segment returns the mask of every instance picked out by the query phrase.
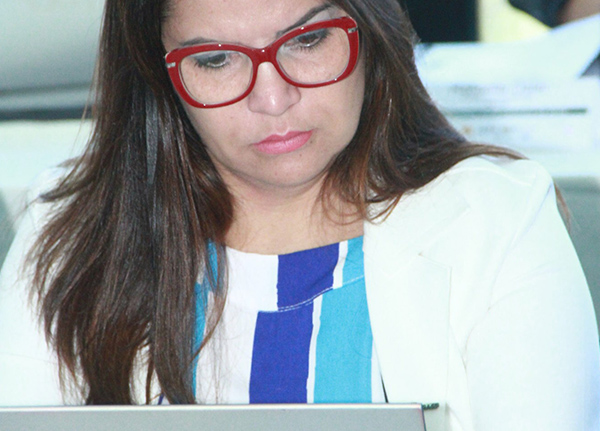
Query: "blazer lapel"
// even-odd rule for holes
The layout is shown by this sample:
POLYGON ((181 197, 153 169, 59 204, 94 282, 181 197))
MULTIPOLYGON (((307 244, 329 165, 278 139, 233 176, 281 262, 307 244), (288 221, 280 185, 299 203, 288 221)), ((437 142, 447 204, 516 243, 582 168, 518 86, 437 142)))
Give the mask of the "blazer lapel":
POLYGON ((418 192, 403 198, 386 220, 378 224, 369 223, 365 225, 364 249, 365 259, 365 276, 371 324, 386 393, 390 402, 440 403, 440 408, 426 413, 427 429, 443 430, 444 425, 448 364, 449 322, 449 304, 451 268, 443 262, 435 261, 427 257, 427 250, 435 246, 436 242, 469 207, 463 197, 454 192, 449 181, 442 177, 418 192))

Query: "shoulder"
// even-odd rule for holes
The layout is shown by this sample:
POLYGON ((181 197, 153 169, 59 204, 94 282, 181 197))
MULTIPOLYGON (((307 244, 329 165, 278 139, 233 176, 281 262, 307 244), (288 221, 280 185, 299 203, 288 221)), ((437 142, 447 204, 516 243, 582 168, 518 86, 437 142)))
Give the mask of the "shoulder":
POLYGON ((551 176, 541 165, 531 160, 478 156, 463 160, 423 187, 405 194, 383 223, 375 223, 375 225, 413 225, 417 227, 441 221, 448 223, 452 217, 457 218, 467 211, 490 219, 509 218, 517 217, 529 208, 534 208, 547 199, 554 200, 554 186, 551 176))
POLYGON ((0 405, 56 405, 63 404, 58 377, 56 359, 46 342, 35 297, 32 293, 32 267, 26 260, 28 253, 38 237, 46 221, 50 216, 53 205, 44 202, 40 196, 54 188, 65 174, 65 169, 57 168, 42 173, 30 188, 27 195, 28 207, 19 224, 17 232, 0 273, 0 381, 6 383, 5 387, 12 390, 0 391, 0 405))
POLYGON ((536 162, 525 159, 515 160, 507 158, 472 157, 459 163, 418 192, 427 193, 435 193, 445 188, 440 185, 446 182, 452 187, 453 191, 462 195, 470 205, 476 205, 483 200, 487 206, 491 203, 501 205, 513 202, 521 195, 529 196, 533 194, 541 194, 545 196, 553 186, 552 178, 546 170, 536 162))
POLYGON ((21 219, 17 221, 17 235, 14 241, 23 240, 25 236, 31 239, 38 236, 45 224, 59 208, 60 203, 50 203, 43 197, 57 188, 69 173, 69 168, 58 166, 46 170, 40 173, 34 180, 27 190, 25 198, 26 209, 21 219))
POLYGON ((43 196, 55 188, 66 174, 67 170, 63 168, 54 168, 42 172, 34 181, 26 193, 26 209, 20 218, 16 223, 18 228, 0 272, 0 295, 4 300, 0 302, 0 311, 7 307, 7 302, 2 295, 15 291, 23 298, 27 296, 30 286, 31 268, 26 259, 31 248, 38 238, 46 222, 50 219, 56 208, 56 204, 48 203, 43 196))
POLYGON ((546 180, 550 180, 550 176, 546 170, 537 162, 527 159, 513 159, 506 157, 477 156, 465 159, 441 175, 442 178, 452 179, 453 181, 468 180, 473 178, 489 180, 499 183, 506 182, 520 184, 532 184, 536 182, 541 178, 546 180))
POLYGON ((70 172, 69 168, 62 166, 58 166, 46 170, 42 172, 37 176, 29 187, 27 193, 27 203, 31 206, 33 206, 45 203, 43 197, 45 194, 50 192, 57 188, 70 172))
POLYGON ((400 218, 421 217, 420 213, 427 212, 447 219, 448 214, 460 215, 467 211, 485 225, 501 223, 505 225, 510 221, 527 217, 527 212, 535 212, 547 199, 553 202, 556 209, 554 185, 551 177, 547 171, 536 162, 524 159, 516 160, 507 158, 487 157, 478 156, 469 158, 459 163, 422 188, 403 196, 394 212, 400 218))
POLYGON ((565 229, 557 208, 553 183, 549 174, 537 163, 526 160, 513 160, 505 158, 473 157, 459 163, 422 188, 403 196, 386 218, 365 225, 365 252, 380 261, 383 253, 389 256, 384 259, 390 266, 401 258, 405 260, 412 256, 430 256, 432 260, 466 268, 484 256, 488 261, 494 256, 502 261, 502 254, 506 253, 536 225, 536 230, 551 235, 557 233, 562 236, 565 229))
POLYGON ((20 272, 15 265, 20 262, 41 231, 43 227, 57 208, 55 204, 49 203, 44 199, 44 195, 57 187, 68 172, 67 168, 57 167, 42 172, 35 179, 25 192, 22 193, 22 198, 25 203, 25 210, 21 214, 14 222, 16 230, 16 235, 12 242, 11 246, 4 265, 4 274, 8 271, 7 267, 16 272, 20 272))

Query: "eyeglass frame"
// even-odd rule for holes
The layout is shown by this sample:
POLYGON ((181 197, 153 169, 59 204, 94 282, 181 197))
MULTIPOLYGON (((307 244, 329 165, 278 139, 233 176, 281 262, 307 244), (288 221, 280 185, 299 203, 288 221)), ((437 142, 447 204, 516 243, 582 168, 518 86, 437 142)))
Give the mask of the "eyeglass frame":
POLYGON ((166 66, 172 83, 179 94, 189 105, 199 108, 216 108, 234 104, 248 96, 253 89, 257 78, 258 69, 261 64, 267 62, 271 63, 286 82, 299 88, 314 88, 329 85, 341 81, 349 76, 355 68, 358 58, 359 48, 358 25, 354 19, 349 16, 346 16, 305 25, 286 33, 264 48, 253 48, 242 45, 223 43, 207 43, 174 49, 165 55, 166 66), (333 79, 325 82, 313 84, 298 83, 288 77, 279 65, 277 58, 277 51, 286 42, 304 33, 331 27, 340 28, 346 32, 350 50, 348 63, 345 69, 340 75, 333 79), (247 89, 239 96, 231 100, 215 104, 204 104, 195 100, 184 85, 181 75, 180 66, 183 59, 191 55, 214 50, 235 51, 244 54, 250 58, 252 63, 252 77, 247 89))

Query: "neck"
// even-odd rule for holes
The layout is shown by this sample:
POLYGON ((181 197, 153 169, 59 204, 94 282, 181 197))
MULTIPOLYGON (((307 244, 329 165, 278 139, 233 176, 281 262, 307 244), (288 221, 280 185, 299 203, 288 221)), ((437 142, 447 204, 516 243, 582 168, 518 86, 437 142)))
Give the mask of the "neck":
POLYGON ((232 189, 235 205, 235 220, 227 234, 226 241, 228 246, 241 251, 265 254, 283 254, 330 244, 362 235, 363 221, 352 206, 334 198, 326 206, 320 196, 321 182, 308 187, 279 190, 240 190, 236 188, 232 189))

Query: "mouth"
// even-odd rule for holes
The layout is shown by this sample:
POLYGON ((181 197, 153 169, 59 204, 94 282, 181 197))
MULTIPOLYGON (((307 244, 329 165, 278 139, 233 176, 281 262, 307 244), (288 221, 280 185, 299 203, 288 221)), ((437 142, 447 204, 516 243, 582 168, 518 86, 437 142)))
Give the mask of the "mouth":
POLYGON ((289 153, 294 151, 304 146, 308 141, 312 135, 312 130, 308 131, 292 131, 282 135, 274 134, 256 143, 252 144, 257 150, 263 153, 275 155, 289 153))

